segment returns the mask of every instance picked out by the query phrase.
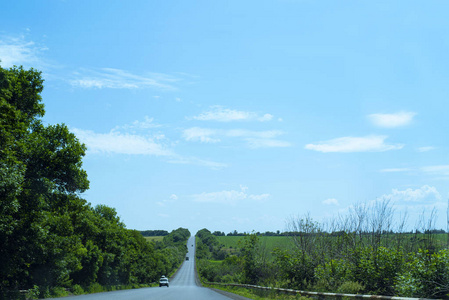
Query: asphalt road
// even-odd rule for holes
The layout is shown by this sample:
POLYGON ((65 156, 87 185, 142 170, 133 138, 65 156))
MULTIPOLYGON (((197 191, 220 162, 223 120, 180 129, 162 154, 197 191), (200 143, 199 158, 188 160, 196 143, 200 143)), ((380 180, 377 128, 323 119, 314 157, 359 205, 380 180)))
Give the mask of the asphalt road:
POLYGON ((174 278, 170 282, 170 287, 159 287, 135 289, 101 293, 85 295, 75 296, 68 298, 55 298, 58 299, 91 300, 116 300, 120 299, 133 300, 146 300, 150 299, 173 300, 219 300, 240 299, 244 299, 246 298, 230 295, 230 297, 221 294, 210 289, 198 286, 195 279, 195 256, 194 237, 190 237, 187 243, 189 260, 185 260, 182 266, 179 270, 174 278))

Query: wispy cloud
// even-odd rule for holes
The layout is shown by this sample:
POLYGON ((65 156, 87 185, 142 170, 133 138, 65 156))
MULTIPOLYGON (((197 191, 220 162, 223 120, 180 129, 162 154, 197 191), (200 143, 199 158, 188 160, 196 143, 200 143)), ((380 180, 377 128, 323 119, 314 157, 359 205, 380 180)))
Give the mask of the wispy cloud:
POLYGON ((240 202, 249 200, 256 201, 263 201, 269 198, 271 196, 268 194, 262 194, 256 195, 247 193, 248 188, 244 186, 240 186, 240 190, 227 190, 215 192, 196 194, 192 196, 195 202, 210 203, 215 203, 231 205, 235 205, 240 202))
POLYGON ((284 147, 290 147, 291 145, 289 142, 275 139, 277 137, 284 134, 284 132, 279 130, 259 131, 255 131, 240 129, 225 130, 195 127, 183 130, 183 138, 187 141, 198 141, 204 143, 217 143, 227 138, 238 138, 244 141, 249 148, 261 148, 284 147))
POLYGON ((334 198, 331 198, 327 199, 322 202, 323 204, 331 206, 331 205, 338 206, 339 204, 338 200, 334 198))
POLYGON ((445 176, 449 176, 449 165, 433 165, 435 166, 430 166, 422 167, 421 170, 426 173, 434 175, 445 176))
POLYGON ((154 123, 153 119, 146 116, 144 121, 137 120, 129 124, 118 126, 106 133, 97 133, 93 131, 76 128, 71 129, 82 143, 86 144, 89 153, 96 154, 105 154, 146 155, 162 157, 167 163, 196 165, 218 170, 227 167, 226 164, 205 159, 189 156, 184 156, 177 153, 171 148, 176 144, 168 139, 165 134, 159 131, 150 131, 149 129, 165 127, 154 123))
POLYGON ((44 64, 41 57, 41 53, 48 49, 45 47, 36 45, 36 43, 32 41, 27 41, 24 36, 13 37, 9 36, 0 36, 0 65, 5 68, 8 68, 14 65, 23 65, 27 66, 40 67, 44 64))
POLYGON ((317 151, 325 153, 332 152, 341 152, 345 153, 354 152, 381 152, 385 151, 402 149, 405 145, 399 144, 392 145, 384 143, 387 136, 382 136, 370 135, 372 136, 360 137, 344 137, 333 139, 326 141, 319 142, 315 144, 306 144, 305 149, 317 151))
POLYGON ((178 196, 176 194, 172 194, 168 199, 165 199, 161 201, 155 203, 158 204, 160 206, 165 206, 170 204, 173 203, 178 200, 178 196))
POLYGON ((175 155, 168 160, 169 163, 178 164, 195 165, 207 167, 215 170, 219 170, 228 167, 228 165, 224 163, 217 162, 204 159, 197 158, 195 157, 187 157, 185 156, 175 155))
POLYGON ((125 70, 110 68, 103 68, 101 69, 83 69, 73 74, 73 79, 69 81, 73 87, 101 89, 105 88, 120 89, 130 89, 151 88, 171 90, 176 89, 173 84, 180 79, 165 74, 153 73, 148 73, 141 75, 134 74, 125 70))
POLYGON ((183 136, 186 141, 199 141, 205 143, 213 143, 220 142, 219 138, 212 137, 218 135, 217 130, 205 128, 193 127, 185 130, 184 129, 183 136))
POLYGON ((286 141, 271 139, 264 139, 248 138, 246 140, 248 144, 249 148, 255 149, 262 148, 283 148, 290 147, 291 145, 292 144, 286 141))
POLYGON ((114 132, 116 130, 144 130, 158 128, 162 127, 162 125, 154 123, 154 118, 151 118, 147 116, 145 116, 143 121, 137 120, 136 120, 130 124, 127 124, 122 126, 118 126, 114 128, 114 132))
POLYGON ((387 114, 372 114, 368 115, 368 119, 376 126, 386 128, 393 128, 398 127, 405 126, 411 123, 416 113, 412 112, 397 112, 399 113, 387 114))
POLYGON ((443 178, 447 178, 449 175, 449 165, 434 165, 432 166, 417 167, 399 168, 389 168, 381 169, 380 172, 385 173, 406 172, 410 172, 414 174, 419 173, 426 175, 434 176, 443 178))
POLYGON ((96 133, 92 131, 74 128, 72 130, 81 142, 86 144, 89 152, 98 153, 105 153, 139 155, 171 156, 175 155, 172 151, 152 138, 138 135, 129 134, 125 134, 115 131, 111 131, 108 133, 96 133))
POLYGON ((407 172, 413 170, 409 168, 387 168, 385 169, 381 169, 380 172, 387 173, 403 172, 407 172))
POLYGON ((435 149, 436 148, 431 146, 428 146, 424 147, 420 147, 416 150, 419 152, 427 152, 435 149))
POLYGON ((221 106, 212 106, 209 111, 204 112, 197 116, 192 117, 192 119, 203 121, 216 121, 221 122, 244 121, 261 121, 259 122, 271 121, 274 117, 268 113, 261 115, 255 112, 251 112, 234 110, 225 108, 221 106))

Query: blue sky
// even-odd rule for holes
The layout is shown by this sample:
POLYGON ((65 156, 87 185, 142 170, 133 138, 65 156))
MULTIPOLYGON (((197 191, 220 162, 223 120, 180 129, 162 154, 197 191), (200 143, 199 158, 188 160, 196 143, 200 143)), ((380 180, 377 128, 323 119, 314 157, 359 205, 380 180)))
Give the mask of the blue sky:
POLYGON ((82 196, 93 204, 104 204, 114 207, 129 229, 171 229, 185 227, 194 232, 202 228, 223 231, 284 231, 290 217, 308 214, 315 220, 323 222, 348 213, 355 204, 389 200, 395 212, 395 221, 406 211, 410 228, 417 228, 418 221, 435 209, 437 216, 435 227, 446 229, 446 213, 449 194, 448 120, 449 72, 449 4, 445 1, 321 1, 296 0, 261 1, 5 1, 0 12, 0 65, 5 68, 21 65, 41 70, 45 79, 43 97, 46 107, 45 124, 65 123, 89 149, 83 165, 89 176, 90 189, 82 196))

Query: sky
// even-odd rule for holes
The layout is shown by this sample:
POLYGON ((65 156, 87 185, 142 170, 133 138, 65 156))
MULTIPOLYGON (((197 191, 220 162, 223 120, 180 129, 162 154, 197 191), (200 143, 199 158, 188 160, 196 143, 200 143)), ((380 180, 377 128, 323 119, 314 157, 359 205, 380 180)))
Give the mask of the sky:
POLYGON ((449 72, 449 3, 445 1, 358 1, 272 0, 186 1, 50 0, 42 1, 4 1, 0 13, 0 67, 7 68, 17 65, 42 71, 45 86, 42 96, 46 111, 43 124, 65 123, 88 148, 83 164, 90 181, 90 189, 81 196, 93 205, 103 204, 114 207, 127 228, 142 230, 187 228, 193 233, 202 228, 227 233, 236 230, 240 232, 287 230, 290 219, 308 215, 318 222, 326 222, 349 213, 357 205, 386 201, 394 209, 394 222, 405 214, 411 229, 435 212, 435 228, 446 229, 449 192, 449 124, 448 120, 449 72))

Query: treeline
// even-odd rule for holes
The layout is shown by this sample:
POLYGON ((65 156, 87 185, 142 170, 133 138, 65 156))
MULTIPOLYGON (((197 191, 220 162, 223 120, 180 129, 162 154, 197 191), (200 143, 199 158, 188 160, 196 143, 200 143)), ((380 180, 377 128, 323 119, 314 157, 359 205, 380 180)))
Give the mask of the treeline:
POLYGON ((292 247, 277 248, 270 252, 261 241, 262 237, 254 233, 243 236, 238 243, 238 249, 226 252, 223 259, 223 249, 217 238, 206 229, 201 230, 201 247, 197 253, 198 262, 198 270, 200 277, 209 282, 229 282, 298 289, 311 291, 382 295, 423 298, 449 298, 449 254, 447 236, 434 228, 435 218, 434 210, 426 221, 423 217, 415 230, 405 230, 405 217, 397 218, 394 214, 391 204, 387 201, 379 201, 374 204, 359 204, 354 206, 346 216, 339 216, 327 223, 317 223, 309 216, 290 218, 288 232, 292 247), (212 261, 218 259, 222 262, 212 261))
POLYGON ((100 290, 104 287, 121 285, 136 286, 156 281, 161 274, 169 274, 183 259, 186 249, 181 240, 186 241, 189 234, 186 229, 178 229, 167 235, 162 243, 156 244, 148 243, 139 231, 126 229, 115 209, 104 205, 93 207, 79 196, 90 187, 86 172, 82 168, 82 158, 85 154, 86 148, 64 124, 43 126, 41 119, 45 112, 41 97, 44 82, 39 71, 20 68, 4 69, 0 67, 0 299, 10 299, 16 296, 18 290, 31 289, 29 297, 41 298, 59 294, 66 287, 77 293, 100 290))
MULTIPOLYGON (((226 234, 223 232, 218 231, 214 231, 212 234, 215 236, 245 236, 251 233, 247 232, 240 233, 242 232, 237 232, 237 230, 233 230, 235 231, 230 232, 227 234, 226 234)), ((275 232, 271 232, 269 231, 262 233, 258 232, 254 233, 259 236, 287 236, 288 234, 289 233, 280 232, 279 230, 275 232)))
POLYGON ((146 237, 162 236, 166 236, 170 233, 168 231, 162 230, 146 230, 144 231, 140 231, 141 234, 146 237))
MULTIPOLYGON (((235 230, 226 234, 220 231, 214 231, 211 235, 218 236, 246 236, 250 234, 254 234, 258 236, 293 236, 298 234, 298 232, 290 231, 280 232, 279 230, 275 232, 268 231, 264 232, 239 232, 235 230)), ((447 232, 442 229, 427 229, 422 232, 418 229, 414 229, 416 230, 411 230, 407 232, 402 232, 400 233, 419 234, 423 233, 428 234, 443 234, 447 232)), ((344 230, 339 232, 322 232, 327 233, 334 235, 339 235, 344 234, 344 230)), ((360 232, 359 234, 364 235, 373 235, 373 231, 368 231, 364 232, 360 232)), ((395 234, 395 232, 392 230, 381 232, 384 234, 395 234)))

